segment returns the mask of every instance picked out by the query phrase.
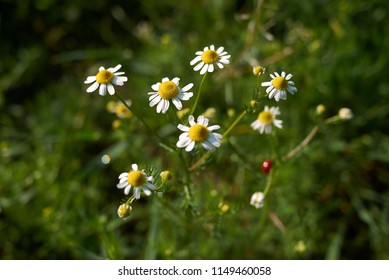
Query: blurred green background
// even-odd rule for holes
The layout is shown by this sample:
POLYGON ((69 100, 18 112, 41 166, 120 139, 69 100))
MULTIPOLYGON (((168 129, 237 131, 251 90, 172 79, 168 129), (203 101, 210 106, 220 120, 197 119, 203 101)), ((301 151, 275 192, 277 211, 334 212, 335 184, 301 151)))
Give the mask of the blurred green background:
POLYGON ((108 1, 0 0, 0 255, 1 259, 330 259, 389 259, 389 157, 388 0, 243 1, 203 0, 176 1, 142 0, 108 1), (115 97, 86 94, 85 77, 95 74, 99 66, 112 67, 120 63, 130 80, 117 90, 120 95, 132 100, 132 107, 174 144, 179 132, 169 130, 166 119, 159 116, 147 101, 150 86, 165 77, 180 77, 182 85, 193 82, 197 91, 201 78, 189 64, 195 52, 210 44, 224 47, 232 56, 231 65, 208 76, 198 112, 214 107, 217 113, 212 123, 221 125, 221 133, 232 120, 226 113, 233 108, 237 114, 249 103, 257 82, 251 71, 253 65, 259 63, 268 69, 261 81, 269 81, 269 73, 284 70, 291 74, 299 92, 280 103, 265 99, 265 105, 280 106, 285 127, 273 138, 258 135, 248 127, 257 115, 247 115, 205 167, 193 174, 193 199, 188 206, 181 178, 184 174, 176 156, 157 145, 149 133, 135 117, 127 121, 121 129, 114 130, 111 125, 116 116, 106 111, 106 104, 115 97), (134 205, 134 213, 126 220, 119 219, 115 213, 124 195, 116 187, 118 174, 127 170, 133 162, 171 171, 174 175, 172 191, 164 195, 143 198, 134 205), (264 190, 267 176, 259 170, 262 160, 285 154, 301 142, 315 124, 315 109, 318 104, 326 105, 325 118, 336 114, 341 107, 351 107, 355 117, 349 121, 323 127, 302 153, 285 162, 275 161, 272 187, 264 209, 256 209, 249 205, 251 193, 264 190), (100 157, 105 154, 110 154, 111 162, 103 165, 100 157), (219 203, 228 204, 228 211, 221 211, 219 203))

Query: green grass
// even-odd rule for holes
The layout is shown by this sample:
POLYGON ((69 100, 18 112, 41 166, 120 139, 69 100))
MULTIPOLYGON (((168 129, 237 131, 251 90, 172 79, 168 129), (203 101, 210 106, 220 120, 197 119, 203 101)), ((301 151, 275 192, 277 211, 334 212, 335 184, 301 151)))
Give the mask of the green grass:
MULTIPOLYGON (((388 23, 387 4, 384 0, 368 1, 182 1, 179 6, 173 1, 94 1, 93 7, 86 1, 19 1, 3 1, 0 18, 1 53, 0 70, 0 259, 389 259, 389 147, 388 118, 389 106, 388 57, 388 23), (207 75, 195 116, 213 106, 217 115, 209 123, 221 125, 221 134, 249 104, 259 79, 251 74, 253 64, 258 63, 266 67, 266 73, 259 80, 268 81, 270 73, 283 70, 292 73, 298 92, 284 101, 261 99, 258 110, 265 106, 280 106, 283 129, 270 136, 260 135, 249 127, 259 113, 248 113, 231 132, 228 138, 204 164, 189 175, 178 153, 167 148, 134 116, 116 130, 111 127, 116 116, 105 109, 108 101, 118 101, 115 97, 86 93, 85 77, 95 75, 99 66, 110 67, 120 63, 129 80, 123 87, 115 87, 122 98, 133 100, 131 108, 159 133, 168 145, 175 146, 180 132, 173 126, 175 108, 171 107, 167 118, 148 106, 150 86, 165 77, 181 77, 181 86, 193 82, 196 95, 202 77, 189 64, 196 52, 211 44, 224 47, 232 57, 230 65, 207 75), (150 166, 159 171, 168 170, 173 173, 171 189, 162 195, 144 196, 133 204, 133 213, 125 220, 119 219, 115 211, 125 197, 116 187, 118 175, 135 162, 143 168, 150 166), (310 143, 299 153, 286 161, 280 160, 308 135, 317 122, 315 110, 320 103, 327 107, 322 119, 336 115, 341 107, 351 107, 355 117, 349 121, 322 125, 310 143), (257 209, 249 205, 251 194, 265 189, 269 176, 261 171, 261 161, 273 158, 272 180, 264 208, 257 209), (102 164, 101 156, 110 155, 110 164, 102 164), (228 211, 222 212, 219 203, 228 204, 228 211), (304 244, 303 249, 296 249, 297 244, 304 244), (228 116, 233 108, 235 116, 228 116)), ((181 153, 189 167, 205 153, 200 149, 194 155, 181 153)), ((183 107, 192 107, 193 97, 183 107)))

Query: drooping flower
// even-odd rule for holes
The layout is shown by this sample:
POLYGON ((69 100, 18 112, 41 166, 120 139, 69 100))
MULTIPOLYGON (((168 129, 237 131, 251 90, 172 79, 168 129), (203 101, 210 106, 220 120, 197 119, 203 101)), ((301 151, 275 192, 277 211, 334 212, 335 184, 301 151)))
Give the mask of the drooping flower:
POLYGON ((202 51, 198 51, 194 54, 198 55, 190 62, 190 65, 195 65, 193 64, 199 63, 193 68, 195 72, 196 71, 200 70, 200 76, 208 72, 213 72, 216 64, 220 69, 224 68, 224 64, 229 64, 229 60, 231 56, 225 51, 223 46, 219 47, 216 51, 214 45, 209 46, 211 47, 206 46, 202 51))
POLYGON ((280 120, 276 119, 276 116, 280 114, 279 108, 277 107, 273 107, 269 108, 268 106, 265 106, 264 111, 260 112, 257 118, 258 119, 251 123, 251 127, 255 130, 258 130, 261 134, 265 132, 266 134, 270 134, 272 131, 272 127, 273 125, 279 128, 282 128, 282 120, 280 120))
POLYGON ((133 188, 133 193, 136 199, 140 199, 141 191, 147 196, 151 195, 152 191, 156 189, 156 186, 152 184, 153 180, 153 176, 149 176, 143 171, 138 169, 138 164, 132 164, 131 167, 133 169, 128 172, 124 172, 119 175, 119 183, 117 184, 117 188, 124 189, 124 194, 127 195, 130 193, 131 188, 133 188))
POLYGON ((190 115, 188 119, 190 127, 180 124, 176 127, 184 132, 181 134, 177 143, 177 147, 186 149, 184 150, 188 152, 192 151, 196 143, 201 144, 205 149, 210 151, 214 151, 216 147, 220 147, 222 135, 212 131, 219 129, 221 126, 217 125, 208 126, 208 119, 201 115, 197 119, 197 124, 193 115, 190 115))
POLYGON ((187 92, 193 87, 193 83, 191 83, 182 88, 179 87, 179 82, 180 78, 176 77, 171 80, 166 77, 162 79, 162 82, 158 82, 150 87, 155 91, 147 93, 151 96, 149 98, 150 104, 149 102, 150 107, 157 105, 157 110, 156 108, 157 113, 161 113, 165 114, 169 108, 170 100, 178 110, 182 110, 182 104, 181 100, 187 101, 193 96, 193 92, 187 92))
POLYGON ((265 82, 261 83, 262 86, 267 87, 266 92, 268 95, 270 99, 274 97, 274 99, 278 102, 280 99, 285 100, 287 99, 287 95, 286 91, 293 95, 296 91, 297 93, 297 89, 294 85, 294 82, 290 80, 293 76, 292 74, 288 74, 288 75, 283 71, 282 71, 280 76, 277 72, 274 72, 274 74, 270 74, 272 80, 268 82, 265 82))
POLYGON ((250 204, 256 208, 262 208, 264 205, 265 196, 264 195, 262 192, 255 192, 251 197, 250 204))
POLYGON ((94 91, 99 87, 99 94, 103 96, 106 95, 107 90, 110 95, 115 94, 115 89, 113 85, 121 86, 129 79, 124 76, 125 72, 117 72, 121 67, 120 63, 117 67, 105 69, 102 65, 99 69, 99 72, 94 76, 88 76, 84 83, 89 84, 94 83, 88 87, 86 91, 90 93, 94 91))

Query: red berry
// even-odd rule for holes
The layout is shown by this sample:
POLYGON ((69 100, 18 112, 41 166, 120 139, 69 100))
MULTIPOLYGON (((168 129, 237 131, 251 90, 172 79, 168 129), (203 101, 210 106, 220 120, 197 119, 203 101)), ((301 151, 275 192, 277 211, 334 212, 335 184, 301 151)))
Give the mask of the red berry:
POLYGON ((262 167, 261 165, 262 170, 264 173, 268 173, 270 170, 272 166, 272 161, 270 160, 265 160, 264 162, 263 160, 262 167))

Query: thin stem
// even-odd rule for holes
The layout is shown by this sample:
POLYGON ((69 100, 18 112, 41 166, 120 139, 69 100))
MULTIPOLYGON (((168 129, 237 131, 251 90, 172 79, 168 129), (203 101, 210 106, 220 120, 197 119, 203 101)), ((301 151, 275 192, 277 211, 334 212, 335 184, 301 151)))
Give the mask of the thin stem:
POLYGON ((194 115, 193 114, 196 108, 200 98, 202 87, 205 80, 206 75, 207 77, 207 71, 203 76, 202 80, 201 81, 199 89, 196 97, 195 102, 190 112, 190 115, 194 115))
POLYGON ((273 172, 274 171, 270 170, 268 176, 266 186, 264 191, 263 193, 265 198, 271 186, 272 182, 272 176, 273 172))
POLYGON ((293 157, 294 156, 298 153, 310 142, 317 132, 319 128, 319 125, 315 125, 311 131, 303 141, 286 155, 283 159, 284 160, 286 160, 293 157))
POLYGON ((223 140, 226 139, 227 136, 232 130, 240 121, 247 113, 247 112, 245 109, 238 117, 230 126, 223 134, 223 140))
POLYGON ((125 100, 116 93, 115 96, 124 104, 127 109, 141 121, 144 126, 154 134, 155 134, 157 138, 161 139, 161 137, 150 127, 146 121, 135 112, 134 111, 126 102, 125 100))

